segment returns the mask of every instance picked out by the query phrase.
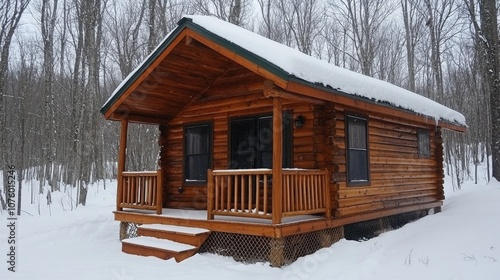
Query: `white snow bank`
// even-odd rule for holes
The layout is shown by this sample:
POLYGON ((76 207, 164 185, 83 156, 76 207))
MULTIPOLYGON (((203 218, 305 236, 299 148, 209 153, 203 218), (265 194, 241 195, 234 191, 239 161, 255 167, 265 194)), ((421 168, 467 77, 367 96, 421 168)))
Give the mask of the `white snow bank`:
MULTIPOLYGON (((399 229, 384 233, 378 237, 362 242, 342 240, 332 246, 305 257, 284 268, 273 268, 264 263, 246 264, 236 262, 231 258, 208 254, 198 254, 180 263, 170 260, 165 261, 152 257, 142 257, 122 253, 119 238, 119 223, 113 220, 114 204, 109 201, 115 194, 116 184, 108 184, 105 192, 100 185, 90 185, 88 205, 69 212, 55 209, 59 204, 53 204, 53 217, 42 211, 43 216, 33 216, 25 215, 19 218, 18 235, 18 267, 15 273, 7 272, 6 255, 0 265, 0 279, 84 280, 89 279, 126 280, 153 279, 236 279, 240 280, 269 279, 363 279, 475 279, 490 280, 497 279, 500 274, 500 202, 500 183, 494 182, 487 184, 483 182, 478 185, 467 182, 461 191, 450 193, 451 185, 446 177, 446 197, 443 212, 422 218, 399 229)), ((0 230, 0 252, 7 250, 6 230, 0 230)), ((29 205, 29 193, 26 188, 23 197, 29 205)), ((5 229, 7 216, 3 215, 0 222, 5 229)))

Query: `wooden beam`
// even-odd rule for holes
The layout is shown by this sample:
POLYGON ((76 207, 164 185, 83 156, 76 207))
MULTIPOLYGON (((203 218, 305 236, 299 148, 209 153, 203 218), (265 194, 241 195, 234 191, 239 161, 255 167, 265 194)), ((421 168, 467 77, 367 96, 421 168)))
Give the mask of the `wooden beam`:
POLYGON ((214 211, 214 191, 215 193, 214 184, 214 179, 213 174, 211 169, 207 169, 207 179, 208 183, 207 192, 207 220, 213 220, 214 218, 213 209, 214 211))
POLYGON ((263 84, 264 86, 264 95, 267 97, 280 97, 282 98, 300 102, 304 102, 316 105, 324 105, 326 101, 319 99, 310 97, 289 92, 286 91, 279 88, 275 87, 273 81, 269 80, 265 80, 263 84))
POLYGON ((272 218, 273 224, 280 224, 282 217, 282 152, 283 148, 282 139, 282 105, 280 97, 274 97, 273 100, 273 171, 272 194, 272 218))
POLYGON ((157 180, 156 199, 156 212, 158 215, 162 214, 163 207, 162 202, 163 204, 163 178, 162 171, 163 170, 159 169, 157 171, 157 180))
POLYGON ((113 120, 119 120, 121 121, 126 120, 129 122, 143 124, 167 124, 169 120, 163 117, 147 116, 132 114, 125 112, 113 112, 108 119, 113 120))
POLYGON ((118 155, 118 172, 117 195, 117 211, 121 211, 122 209, 120 206, 123 193, 123 173, 125 169, 126 149, 127 142, 128 120, 122 120, 121 123, 120 139, 118 155))

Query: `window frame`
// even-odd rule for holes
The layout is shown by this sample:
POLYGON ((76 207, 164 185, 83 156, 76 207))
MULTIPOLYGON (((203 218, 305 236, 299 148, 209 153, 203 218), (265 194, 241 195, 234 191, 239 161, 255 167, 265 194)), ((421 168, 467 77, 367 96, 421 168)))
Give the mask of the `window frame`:
POLYGON ((371 184, 370 164, 369 133, 369 121, 367 116, 358 114, 350 113, 345 113, 345 131, 346 153, 346 178, 347 186, 367 186, 371 184), (351 158, 352 152, 356 149, 350 147, 350 134, 351 136, 350 121, 351 119, 355 119, 363 121, 365 125, 365 148, 364 148, 366 159, 366 180, 356 180, 351 178, 351 172, 349 171, 351 166, 351 158))
POLYGON ((206 171, 204 175, 204 179, 199 180, 187 178, 187 169, 189 168, 188 163, 189 162, 188 157, 191 156, 195 156, 198 154, 188 155, 187 138, 188 140, 187 134, 189 129, 203 127, 207 127, 207 141, 206 145, 207 151, 207 163, 206 161, 207 166, 207 170, 212 168, 213 148, 213 126, 212 122, 200 122, 198 123, 191 123, 183 125, 183 165, 182 169, 183 173, 183 185, 195 185, 206 184, 208 180, 206 171))
POLYGON ((430 132, 427 130, 420 129, 418 130, 417 131, 417 152, 419 157, 422 158, 430 158, 432 153, 431 150, 431 143, 430 132), (422 141, 421 140, 421 136, 426 136, 427 138, 427 144, 424 148, 422 141), (426 148, 425 149, 425 150, 422 149, 426 148))

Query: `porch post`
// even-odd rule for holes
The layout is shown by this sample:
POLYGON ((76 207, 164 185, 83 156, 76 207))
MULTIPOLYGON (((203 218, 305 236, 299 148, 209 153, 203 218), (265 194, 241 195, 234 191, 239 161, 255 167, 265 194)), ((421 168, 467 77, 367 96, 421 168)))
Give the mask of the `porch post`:
POLYGON ((273 97, 273 150, 272 193, 272 224, 280 224, 282 216, 282 105, 280 97, 273 97))
POLYGON ((125 120, 121 120, 121 125, 120 138, 118 156, 118 171, 117 194, 117 211, 121 211, 123 209, 120 205, 122 201, 123 191, 123 173, 125 169, 126 150, 127 140, 128 120, 123 119, 125 120))

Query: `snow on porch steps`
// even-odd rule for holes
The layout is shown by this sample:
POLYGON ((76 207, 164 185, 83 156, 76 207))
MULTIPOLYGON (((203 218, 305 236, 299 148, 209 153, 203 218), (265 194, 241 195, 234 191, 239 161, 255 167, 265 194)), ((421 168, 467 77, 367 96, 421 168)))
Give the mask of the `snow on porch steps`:
POLYGON ((144 225, 138 226, 138 235, 143 236, 149 236, 158 238, 171 240, 177 242, 191 245, 199 248, 205 241, 208 237, 212 231, 206 229, 200 228, 187 227, 170 225, 156 224, 146 224, 144 225))
POLYGON ((198 235, 199 234, 208 233, 211 231, 206 229, 200 228, 187 227, 171 225, 155 224, 146 224, 138 226, 138 228, 143 229, 162 231, 173 232, 180 234, 198 235))
POLYGON ((175 258, 176 261, 179 262, 193 255, 198 251, 197 247, 190 245, 169 240, 148 236, 140 236, 136 237, 122 240, 122 251, 126 253, 144 256, 154 256, 162 259, 166 259, 175 258))

